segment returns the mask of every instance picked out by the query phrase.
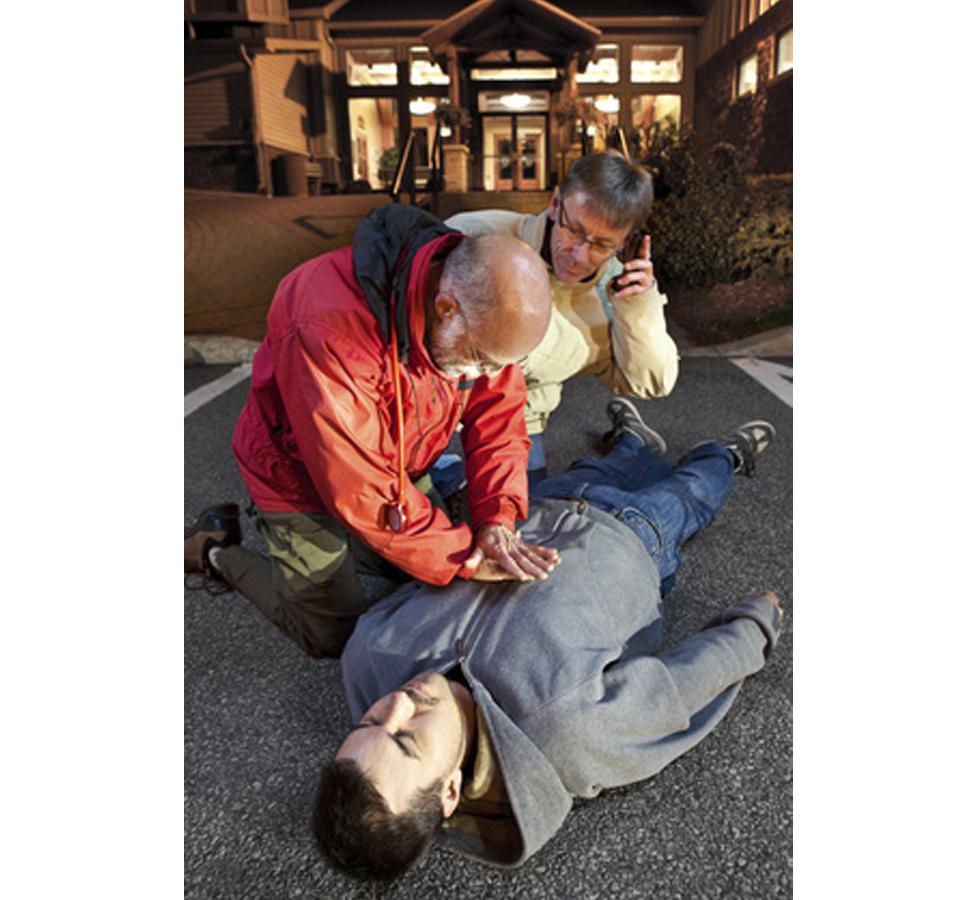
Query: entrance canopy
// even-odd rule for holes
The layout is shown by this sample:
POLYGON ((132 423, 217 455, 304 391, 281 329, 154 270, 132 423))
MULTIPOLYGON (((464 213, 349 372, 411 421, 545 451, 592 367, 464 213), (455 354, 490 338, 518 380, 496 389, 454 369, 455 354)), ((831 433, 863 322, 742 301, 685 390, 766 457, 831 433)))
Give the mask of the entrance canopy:
POLYGON ((470 68, 483 54, 504 48, 512 51, 536 51, 546 57, 545 64, 564 69, 577 54, 579 70, 583 72, 602 33, 597 28, 543 0, 477 0, 443 22, 425 31, 421 36, 436 56, 443 57, 454 47, 460 64, 470 68))

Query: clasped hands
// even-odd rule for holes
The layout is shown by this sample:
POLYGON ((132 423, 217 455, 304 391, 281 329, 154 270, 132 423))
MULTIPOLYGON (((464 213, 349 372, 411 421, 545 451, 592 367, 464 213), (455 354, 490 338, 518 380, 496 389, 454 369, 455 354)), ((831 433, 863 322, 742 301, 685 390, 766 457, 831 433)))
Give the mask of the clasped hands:
POLYGON ((556 549, 524 542, 519 531, 512 531, 504 525, 490 524, 482 526, 476 533, 472 552, 464 563, 464 569, 472 571, 471 580, 492 582, 510 580, 526 581, 544 579, 561 560, 556 549))

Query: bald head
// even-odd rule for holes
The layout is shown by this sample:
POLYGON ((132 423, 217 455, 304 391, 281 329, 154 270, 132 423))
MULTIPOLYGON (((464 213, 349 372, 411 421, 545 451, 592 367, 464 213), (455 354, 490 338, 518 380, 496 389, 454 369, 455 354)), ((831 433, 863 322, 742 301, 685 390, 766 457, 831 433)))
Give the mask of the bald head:
POLYGON ((550 285, 547 269, 539 254, 517 238, 505 235, 481 235, 465 239, 447 257, 438 288, 450 293, 458 302, 475 343, 491 357, 501 360, 516 360, 525 356, 539 344, 544 337, 551 315, 550 285))

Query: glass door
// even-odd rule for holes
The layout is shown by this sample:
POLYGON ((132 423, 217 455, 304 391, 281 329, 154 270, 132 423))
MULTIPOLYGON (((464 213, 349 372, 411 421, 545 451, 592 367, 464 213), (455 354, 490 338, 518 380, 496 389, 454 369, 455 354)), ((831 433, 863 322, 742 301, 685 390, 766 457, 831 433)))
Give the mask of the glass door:
POLYGON ((545 190, 545 142, 546 120, 545 116, 519 116, 516 123, 518 145, 520 149, 520 157, 517 169, 517 190, 545 190))
POLYGON ((497 132, 493 137, 494 142, 493 159, 493 190, 512 190, 514 186, 514 161, 512 153, 512 143, 509 133, 505 136, 497 132))
POLYGON ((500 114, 482 115, 482 132, 484 153, 483 170, 483 189, 488 190, 544 190, 546 178, 546 116, 523 116, 500 114))

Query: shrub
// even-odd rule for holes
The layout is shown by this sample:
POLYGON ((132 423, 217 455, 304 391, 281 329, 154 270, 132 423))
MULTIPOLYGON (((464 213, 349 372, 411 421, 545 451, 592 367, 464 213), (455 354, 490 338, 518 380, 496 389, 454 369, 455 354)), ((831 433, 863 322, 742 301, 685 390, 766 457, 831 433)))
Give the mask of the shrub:
POLYGON ((630 134, 635 158, 651 170, 654 180, 654 206, 647 226, 652 236, 652 258, 658 278, 665 283, 681 286, 700 286, 731 282, 747 278, 780 278, 792 275, 792 233, 791 178, 747 181, 741 155, 732 144, 718 143, 702 156, 696 154, 692 129, 657 126, 630 134))
POLYGON ((792 176, 763 176, 751 180, 748 210, 741 222, 736 240, 736 253, 732 271, 732 279, 775 280, 792 277, 793 267, 792 176))
POLYGON ((736 237, 746 206, 747 186, 736 148, 726 144, 715 145, 703 160, 695 153, 692 129, 688 128, 678 131, 672 124, 664 128, 657 125, 641 134, 639 140, 645 155, 638 160, 651 170, 654 180, 654 204, 648 227, 652 235, 652 259, 659 279, 669 284, 688 285, 708 285, 729 280, 736 257, 736 237))

